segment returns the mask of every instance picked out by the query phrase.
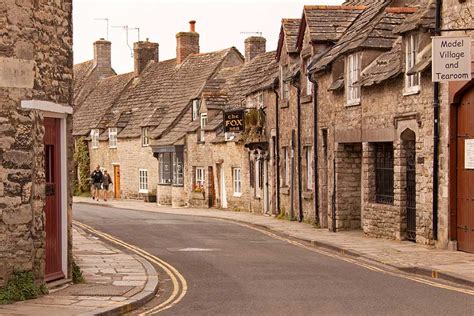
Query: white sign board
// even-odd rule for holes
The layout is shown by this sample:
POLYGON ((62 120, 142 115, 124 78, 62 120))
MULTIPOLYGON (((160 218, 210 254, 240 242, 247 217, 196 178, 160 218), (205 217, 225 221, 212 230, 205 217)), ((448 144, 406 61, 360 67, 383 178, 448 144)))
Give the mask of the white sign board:
POLYGON ((474 169, 474 139, 466 139, 465 142, 465 169, 474 169))
POLYGON ((455 37, 440 36, 432 38, 432 81, 435 82, 463 81, 467 81, 471 80, 471 36, 455 37))

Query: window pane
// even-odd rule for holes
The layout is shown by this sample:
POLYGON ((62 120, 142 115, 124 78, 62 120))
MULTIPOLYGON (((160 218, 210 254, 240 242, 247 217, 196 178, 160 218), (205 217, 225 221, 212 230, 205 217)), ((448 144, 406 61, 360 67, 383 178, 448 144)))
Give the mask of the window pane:
POLYGON ((375 186, 376 190, 375 195, 375 199, 377 203, 388 204, 393 204, 394 198, 394 170, 393 143, 376 143, 375 146, 374 156, 375 160, 375 186))

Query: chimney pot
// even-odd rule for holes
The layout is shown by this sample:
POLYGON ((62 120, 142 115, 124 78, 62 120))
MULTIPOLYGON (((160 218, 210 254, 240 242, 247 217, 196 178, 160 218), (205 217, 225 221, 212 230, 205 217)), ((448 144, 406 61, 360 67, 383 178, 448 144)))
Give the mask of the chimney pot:
POLYGON ((189 23, 190 25, 190 32, 195 32, 195 26, 196 22, 195 20, 191 20, 189 23))

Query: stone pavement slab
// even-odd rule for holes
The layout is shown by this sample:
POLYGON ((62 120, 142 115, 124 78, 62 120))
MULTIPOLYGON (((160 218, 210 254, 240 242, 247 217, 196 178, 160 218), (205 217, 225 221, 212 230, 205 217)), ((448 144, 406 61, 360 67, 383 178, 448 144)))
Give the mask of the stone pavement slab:
POLYGON ((471 286, 474 286, 474 254, 435 248, 407 241, 399 241, 371 238, 365 237, 362 231, 331 232, 326 229, 317 229, 308 224, 276 219, 270 216, 266 216, 245 212, 238 212, 215 209, 204 209, 163 207, 156 204, 133 200, 110 200, 104 204, 104 202, 96 202, 89 198, 75 197, 74 203, 91 203, 95 205, 105 205, 113 207, 182 215, 189 215, 209 217, 231 220, 258 226, 302 240, 308 241, 315 245, 381 263, 404 271, 441 278, 471 286))
POLYGON ((137 307, 145 303, 154 296, 158 288, 158 276, 156 271, 150 263, 141 257, 128 254, 103 242, 94 236, 90 235, 79 227, 73 227, 73 254, 76 262, 81 268, 86 283, 71 285, 39 298, 7 305, 0 305, 0 315, 33 315, 37 316, 48 315, 95 315, 114 314, 137 307))

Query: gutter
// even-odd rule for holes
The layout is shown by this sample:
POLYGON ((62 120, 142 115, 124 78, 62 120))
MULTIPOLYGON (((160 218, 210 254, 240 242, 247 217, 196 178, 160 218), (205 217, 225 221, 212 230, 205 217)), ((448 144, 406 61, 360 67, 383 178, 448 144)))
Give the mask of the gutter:
POLYGON ((280 157, 279 152, 280 154, 279 133, 280 135, 279 126, 279 98, 278 91, 277 93, 278 88, 277 84, 273 84, 273 91, 275 95, 275 118, 276 140, 276 145, 275 143, 276 149, 276 158, 275 156, 276 162, 276 207, 277 215, 281 214, 280 213, 280 157))
POLYGON ((313 196, 314 210, 315 211, 314 218, 315 223, 318 227, 320 225, 319 202, 319 158, 318 154, 319 152, 318 127, 318 89, 319 87, 317 81, 315 80, 309 75, 308 78, 313 85, 313 89, 312 93, 313 97, 313 169, 314 174, 313 178, 314 198, 313 196))

